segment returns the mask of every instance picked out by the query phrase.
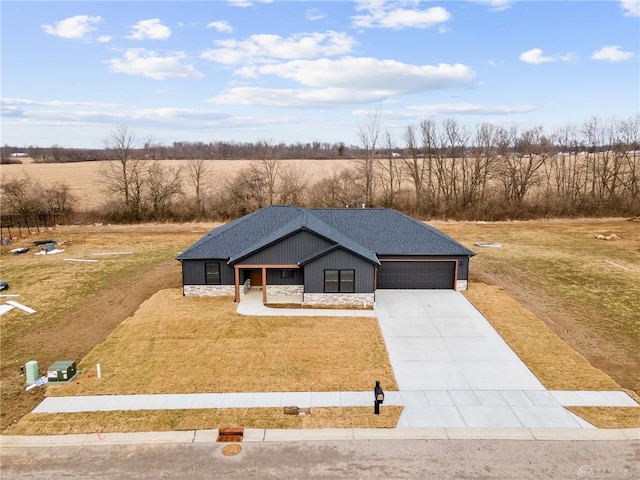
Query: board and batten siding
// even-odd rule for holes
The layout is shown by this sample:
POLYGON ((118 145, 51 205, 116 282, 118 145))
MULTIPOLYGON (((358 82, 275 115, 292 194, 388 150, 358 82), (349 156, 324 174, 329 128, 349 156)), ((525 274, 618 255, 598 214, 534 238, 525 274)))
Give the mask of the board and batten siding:
POLYGON ((355 278, 354 293, 370 293, 374 291, 374 265, 346 251, 340 249, 331 252, 304 266, 304 279, 305 293, 324 293, 324 270, 329 269, 334 269, 338 270, 351 269, 355 270, 355 278))
POLYGON ((277 268, 275 269, 267 269, 267 285, 303 285, 303 273, 302 269, 292 269, 293 278, 282 278, 281 271, 283 269, 277 268))
POLYGON ((446 260, 458 260, 458 269, 457 280, 468 280, 469 262, 469 257, 465 256, 425 256, 409 255, 405 256, 393 255, 378 255, 378 259, 382 262, 386 260, 412 261, 423 261, 446 260))
POLYGON ((234 271, 233 267, 227 264, 228 259, 212 259, 210 260, 182 260, 183 285, 205 285, 205 263, 211 263, 216 262, 220 263, 221 281, 221 285, 234 285, 234 271))
POLYGON ((283 239, 272 245, 241 260, 238 264, 259 265, 296 264, 327 248, 333 244, 318 236, 306 231, 302 231, 283 239))

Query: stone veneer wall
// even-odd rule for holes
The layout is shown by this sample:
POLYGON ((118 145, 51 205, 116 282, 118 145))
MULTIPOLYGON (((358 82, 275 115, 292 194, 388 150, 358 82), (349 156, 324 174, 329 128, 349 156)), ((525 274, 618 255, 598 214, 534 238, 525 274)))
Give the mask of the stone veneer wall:
POLYGON ((235 296, 235 285, 185 285, 183 288, 183 296, 235 296))
POLYGON ((304 285, 267 285, 267 295, 280 295, 284 296, 291 295, 299 295, 303 294, 304 289, 304 285))
POLYGON ((457 280, 456 286, 456 290, 458 291, 462 291, 467 290, 468 286, 468 284, 467 280, 457 280))
POLYGON ((374 302, 374 293, 337 293, 333 294, 321 293, 305 293, 303 296, 303 303, 306 305, 361 305, 372 306, 374 302))

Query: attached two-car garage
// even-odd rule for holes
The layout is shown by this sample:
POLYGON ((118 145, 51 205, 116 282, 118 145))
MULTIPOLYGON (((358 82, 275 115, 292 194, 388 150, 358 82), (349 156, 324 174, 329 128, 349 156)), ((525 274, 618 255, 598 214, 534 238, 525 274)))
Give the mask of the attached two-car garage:
POLYGON ((378 269, 377 276, 377 289, 455 289, 458 265, 458 261, 453 259, 443 259, 441 260, 381 260, 381 265, 378 269))

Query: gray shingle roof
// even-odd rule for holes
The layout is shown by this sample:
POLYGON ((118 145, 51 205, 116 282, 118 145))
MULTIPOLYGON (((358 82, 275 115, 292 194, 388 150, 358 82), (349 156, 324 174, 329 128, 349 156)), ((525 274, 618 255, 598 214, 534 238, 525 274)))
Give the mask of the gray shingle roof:
POLYGON ((270 206, 214 229, 178 256, 178 260, 195 259, 228 259, 233 262, 276 242, 280 239, 301 230, 311 231, 374 263, 378 263, 377 255, 474 255, 473 252, 438 230, 392 209, 305 209, 293 206, 270 206))
POLYGON ((378 255, 475 255, 473 252, 442 232, 424 223, 414 219, 396 210, 379 208, 361 209, 348 209, 311 209, 310 211, 319 218, 352 239, 373 251, 378 255))

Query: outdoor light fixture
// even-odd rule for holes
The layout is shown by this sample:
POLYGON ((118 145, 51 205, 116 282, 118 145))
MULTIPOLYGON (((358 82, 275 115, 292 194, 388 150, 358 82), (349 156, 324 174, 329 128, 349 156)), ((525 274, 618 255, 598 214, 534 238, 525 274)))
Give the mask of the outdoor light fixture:
POLYGON ((380 385, 380 381, 376 381, 375 387, 374 390, 374 414, 379 414, 380 412, 380 405, 383 403, 384 399, 384 393, 380 385))

